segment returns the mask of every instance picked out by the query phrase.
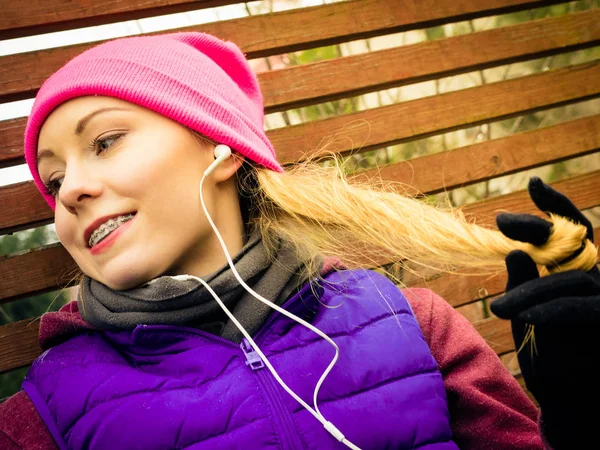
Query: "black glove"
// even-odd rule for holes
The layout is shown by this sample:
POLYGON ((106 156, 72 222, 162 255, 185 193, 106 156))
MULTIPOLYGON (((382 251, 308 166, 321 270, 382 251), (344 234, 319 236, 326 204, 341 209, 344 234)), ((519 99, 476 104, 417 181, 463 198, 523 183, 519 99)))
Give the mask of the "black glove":
MULTIPOLYGON (((540 278, 535 262, 523 251, 513 251, 506 258, 508 277, 505 295, 490 305, 491 311, 500 318, 510 319, 516 348, 521 349, 529 327, 534 326, 534 339, 524 345, 518 355, 519 364, 527 387, 539 403, 542 415, 542 429, 547 440, 556 449, 583 449, 600 448, 600 428, 597 433, 595 428, 600 422, 600 382, 598 373, 600 357, 600 273, 596 265, 591 271, 572 270, 540 278)), ((531 178, 528 192, 539 210, 563 216, 588 228, 587 238, 593 242, 593 229, 591 224, 570 200, 537 178, 531 178)), ((506 237, 540 246, 548 240, 552 224, 531 214, 500 214, 497 218, 497 226, 506 237)))

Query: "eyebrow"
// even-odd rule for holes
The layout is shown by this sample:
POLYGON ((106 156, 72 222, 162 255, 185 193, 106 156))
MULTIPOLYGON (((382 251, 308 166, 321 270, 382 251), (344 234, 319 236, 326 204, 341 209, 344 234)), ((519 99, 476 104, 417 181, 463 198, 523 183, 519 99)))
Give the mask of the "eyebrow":
MULTIPOLYGON (((87 115, 79 120, 73 133, 78 136, 82 134, 83 131, 90 121, 96 116, 102 113, 110 111, 131 111, 130 109, 119 107, 105 107, 96 110, 87 115)), ((37 167, 39 167, 39 164, 42 159, 54 156, 54 153, 49 149, 45 149, 38 153, 37 158, 37 167)))

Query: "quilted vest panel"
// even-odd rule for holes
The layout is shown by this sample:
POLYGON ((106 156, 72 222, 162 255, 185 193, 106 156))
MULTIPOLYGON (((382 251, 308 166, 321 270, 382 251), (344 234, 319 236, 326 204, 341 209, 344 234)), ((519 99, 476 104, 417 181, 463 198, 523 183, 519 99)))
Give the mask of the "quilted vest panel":
MULTIPOLYGON (((340 449, 347 448, 330 435, 314 417, 285 392, 246 341, 241 345, 192 328, 162 325, 138 325, 134 330, 91 332, 78 335, 44 353, 36 359, 22 384, 60 448, 67 449, 257 449, 340 449)), ((385 277, 373 271, 354 270, 329 273, 321 285, 307 284, 284 305, 286 309, 307 320, 331 337, 340 348, 339 360, 321 387, 318 399, 319 410, 353 443, 363 449, 409 449, 454 450, 459 449, 452 441, 446 395, 442 378, 409 305, 399 289, 385 277)), ((278 313, 273 313, 254 338, 285 383, 311 406, 315 385, 335 354, 332 346, 308 329, 278 313)))

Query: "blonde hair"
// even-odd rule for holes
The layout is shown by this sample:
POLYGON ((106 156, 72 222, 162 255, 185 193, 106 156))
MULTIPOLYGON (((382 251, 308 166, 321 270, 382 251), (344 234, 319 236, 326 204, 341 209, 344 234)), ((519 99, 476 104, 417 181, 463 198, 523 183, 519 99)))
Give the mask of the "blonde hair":
MULTIPOLYGON (((441 272, 454 272, 461 270, 461 275, 495 273, 505 270, 505 258, 512 250, 524 250, 540 267, 540 276, 575 269, 590 270, 598 261, 597 248, 586 238, 587 228, 552 213, 548 220, 554 224, 547 244, 537 246, 509 239, 498 231, 477 225, 473 219, 469 221, 460 208, 433 206, 414 193, 409 195, 403 183, 346 176, 342 159, 337 153, 319 151, 278 173, 245 160, 237 175, 241 207, 248 235, 255 228, 259 229, 268 255, 274 259, 279 240, 283 239, 292 245, 302 263, 303 277, 321 278, 318 261, 323 257, 332 256, 338 258, 346 268, 375 268, 394 261, 404 270, 415 273, 414 266, 441 272), (586 247, 574 258, 568 258, 583 246, 583 241, 586 247)), ((216 145, 214 141, 194 131, 189 130, 201 143, 216 145)), ((84 274, 79 270, 68 285, 81 282, 84 274)), ((404 285, 403 281, 390 273, 386 273, 396 284, 404 285)))
MULTIPOLYGON (((315 262, 320 255, 338 257, 347 268, 374 268, 390 262, 398 262, 410 271, 413 265, 445 272, 454 272, 461 269, 463 274, 492 273, 505 270, 505 257, 513 250, 524 250, 540 267, 540 275, 574 269, 590 270, 598 261, 597 248, 586 238, 587 228, 556 215, 549 216, 553 227, 547 243, 539 247, 507 238, 499 231, 477 225, 473 219, 468 220, 460 208, 433 206, 415 194, 409 195, 400 183, 346 176, 341 158, 334 153, 327 153, 329 164, 321 164, 322 156, 309 157, 279 173, 247 163, 239 178, 239 189, 252 211, 250 219, 253 225, 259 228, 268 252, 273 253, 278 238, 283 238, 292 243, 311 277, 319 276, 315 262), (585 240, 585 248, 578 256, 563 264, 559 263, 580 249, 585 240)), ((403 284, 397 277, 394 282, 403 284)))
MULTIPOLYGON (((240 204, 247 234, 258 227, 267 253, 273 261, 281 238, 291 244, 302 264, 300 276, 304 279, 322 279, 319 262, 323 256, 337 257, 346 268, 374 268, 394 261, 404 270, 415 273, 412 266, 444 272, 461 271, 461 275, 497 273, 505 270, 505 257, 513 250, 524 250, 540 268, 540 276, 573 269, 590 270, 598 261, 598 251, 592 242, 586 239, 587 228, 551 213, 549 219, 553 226, 548 241, 540 247, 510 239, 499 231, 481 226, 468 220, 460 208, 432 205, 416 194, 408 195, 403 183, 346 176, 341 157, 334 153, 316 153, 279 173, 244 161, 237 175, 240 204), (583 246, 583 250, 574 258, 570 257, 583 246), (326 157, 330 164, 324 164, 319 160, 326 157)), ((521 352, 529 342, 531 353, 536 352, 534 326, 527 323, 525 338, 517 352, 521 352)), ((385 272, 398 286, 405 286, 404 282, 392 273, 385 272)), ((202 141, 217 145, 212 140, 193 132, 202 141)), ((80 282, 84 275, 80 272, 72 281, 80 282)))

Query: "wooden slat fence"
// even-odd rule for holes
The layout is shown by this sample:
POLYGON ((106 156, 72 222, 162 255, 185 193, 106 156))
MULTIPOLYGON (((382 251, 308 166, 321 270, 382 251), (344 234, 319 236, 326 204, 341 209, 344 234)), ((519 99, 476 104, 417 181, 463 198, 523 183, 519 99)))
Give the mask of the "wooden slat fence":
MULTIPOLYGON (((308 152, 318 152, 324 143, 343 155, 355 158, 368 151, 412 143, 424 145, 428 138, 563 108, 584 105, 597 106, 600 95, 600 7, 597 2, 577 2, 509 0, 442 0, 426 3, 389 0, 350 0, 177 28, 178 31, 204 31, 235 42, 254 60, 377 37, 388 37, 399 44, 399 34, 483 19, 518 12, 529 13, 533 19, 509 25, 354 54, 259 72, 267 114, 291 114, 301 108, 347 99, 357 99, 364 94, 476 73, 483 79, 486 70, 535 60, 561 58, 585 52, 583 60, 553 68, 413 99, 336 114, 267 130, 283 164, 294 164, 308 152), (540 7, 569 8, 565 13, 538 18, 534 16, 540 7)), ((440 152, 432 152, 352 174, 357 177, 378 177, 410 184, 418 192, 434 195, 526 173, 531 170, 596 154, 600 146, 600 107, 594 112, 440 152)), ((62 0, 34 0, 26 5, 2 0, 0 35, 1 40, 188 11, 239 4, 235 1, 209 0, 66 2, 62 0)), ((62 288, 75 271, 75 264, 60 243, 0 257, 0 305, 62 288)), ((32 98, 46 78, 70 59, 96 42, 30 51, 0 57, 0 103, 32 98)), ((0 187, 0 236, 52 223, 53 215, 30 180, 0 187)), ((506 276, 465 276, 444 274, 413 282, 415 286, 430 287, 456 308, 464 308, 503 293, 506 276)), ((37 342, 39 319, 32 318, 0 327, 0 373, 27 366, 40 352, 37 342)), ((541 215, 521 187, 465 205, 464 211, 486 226, 494 227, 494 215, 503 210, 541 215)), ((583 171, 558 178, 552 183, 585 211, 600 206, 600 167, 596 160, 583 171)), ((24 164, 22 141, 26 118, 0 119, 0 169, 24 164)), ((508 322, 492 317, 473 322, 499 356, 515 352, 508 322)), ((596 240, 600 242, 600 228, 596 228, 596 240)))

